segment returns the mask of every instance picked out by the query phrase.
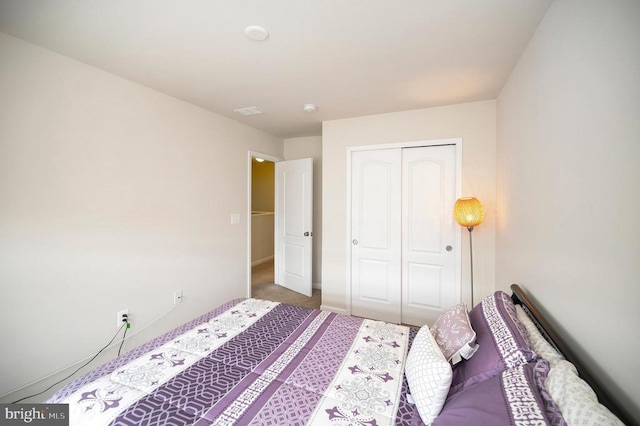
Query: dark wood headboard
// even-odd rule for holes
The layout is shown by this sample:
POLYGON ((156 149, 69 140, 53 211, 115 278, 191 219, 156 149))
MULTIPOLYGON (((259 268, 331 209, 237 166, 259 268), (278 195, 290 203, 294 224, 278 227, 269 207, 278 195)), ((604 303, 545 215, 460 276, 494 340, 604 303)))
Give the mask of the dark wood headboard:
POLYGON ((565 342, 528 297, 520 286, 516 284, 512 284, 511 289, 513 293, 511 297, 515 304, 521 305, 525 311, 531 318, 544 337, 570 362, 575 366, 581 378, 589 384, 596 394, 600 403, 604 405, 622 421, 626 425, 634 425, 638 423, 633 420, 631 415, 616 400, 612 394, 599 383, 595 376, 585 364, 575 350, 565 342))

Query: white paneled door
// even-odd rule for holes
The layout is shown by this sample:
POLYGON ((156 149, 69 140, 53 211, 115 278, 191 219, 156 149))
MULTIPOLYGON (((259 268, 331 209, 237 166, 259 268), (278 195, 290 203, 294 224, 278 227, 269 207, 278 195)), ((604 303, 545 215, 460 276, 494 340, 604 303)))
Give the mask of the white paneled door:
POLYGON ((351 314, 393 322, 418 325, 431 324, 448 307, 460 302, 460 285, 457 278, 454 247, 455 229, 452 212, 456 194, 456 165, 454 145, 358 151, 352 152, 351 189, 351 232, 351 314))
POLYGON ((351 252, 352 315, 378 319, 389 322, 399 323, 401 318, 400 306, 401 300, 401 209, 401 149, 396 149, 385 150, 357 151, 352 154, 351 209, 352 219, 351 252))
POLYGON ((279 162, 275 163, 276 175, 276 258, 275 273, 276 283, 311 298, 312 292, 312 234, 313 182, 312 158, 304 159, 279 162))
POLYGON ((406 148, 402 150, 402 304, 402 322, 415 325, 432 324, 445 309, 460 302, 460 285, 457 281, 454 249, 455 223, 452 213, 456 198, 455 147, 450 145, 432 147, 406 148))

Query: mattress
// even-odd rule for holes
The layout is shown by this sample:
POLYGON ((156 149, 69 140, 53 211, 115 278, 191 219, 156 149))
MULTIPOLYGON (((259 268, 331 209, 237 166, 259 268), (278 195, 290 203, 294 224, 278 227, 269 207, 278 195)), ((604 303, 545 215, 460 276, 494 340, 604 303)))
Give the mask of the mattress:
POLYGON ((405 362, 416 329, 403 326, 257 299, 236 299, 100 367, 61 389, 49 402, 69 404, 71 424, 84 425, 235 425, 348 425, 405 425, 422 423, 407 393, 408 388, 404 373, 405 362))

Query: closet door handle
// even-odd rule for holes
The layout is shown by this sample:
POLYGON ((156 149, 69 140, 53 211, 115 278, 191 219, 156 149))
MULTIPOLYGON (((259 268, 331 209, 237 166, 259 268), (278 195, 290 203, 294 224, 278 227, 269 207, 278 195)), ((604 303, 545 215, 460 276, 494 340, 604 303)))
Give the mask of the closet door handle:
POLYGON ((358 245, 358 241, 357 239, 353 239, 352 241, 353 245, 358 245))
POLYGON ((446 245, 446 250, 447 252, 451 252, 453 249, 453 247, 449 245, 447 247, 446 245))

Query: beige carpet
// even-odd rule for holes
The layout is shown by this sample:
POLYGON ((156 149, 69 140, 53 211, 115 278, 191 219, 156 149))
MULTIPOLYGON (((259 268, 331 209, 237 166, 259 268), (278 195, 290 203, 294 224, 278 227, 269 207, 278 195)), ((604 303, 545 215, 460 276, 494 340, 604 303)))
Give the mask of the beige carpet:
POLYGON ((321 302, 321 291, 317 289, 313 289, 312 297, 308 297, 278 285, 274 283, 274 268, 273 261, 269 261, 252 267, 252 293, 251 297, 307 307, 319 309, 321 302))

